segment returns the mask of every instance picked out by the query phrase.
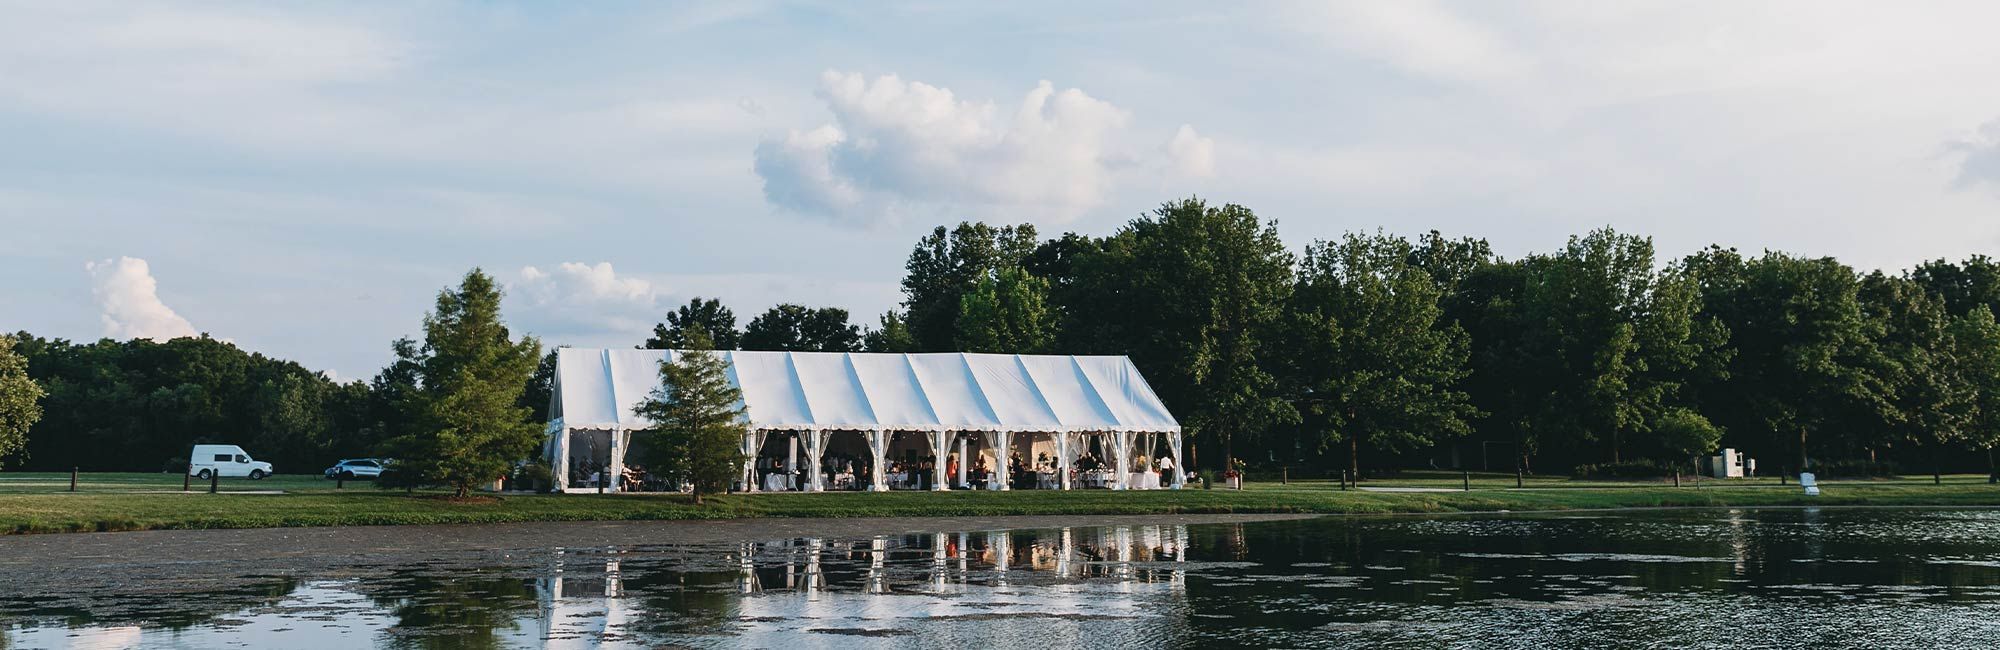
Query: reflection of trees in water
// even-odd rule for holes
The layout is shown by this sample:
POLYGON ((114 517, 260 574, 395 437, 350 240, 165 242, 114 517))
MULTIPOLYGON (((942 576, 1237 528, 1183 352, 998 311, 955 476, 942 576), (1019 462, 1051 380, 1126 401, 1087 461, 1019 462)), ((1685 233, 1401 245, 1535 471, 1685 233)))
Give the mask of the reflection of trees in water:
POLYGON ((694 568, 668 566, 620 572, 620 590, 629 599, 636 599, 639 607, 649 614, 638 619, 637 629, 644 632, 681 634, 708 634, 722 631, 733 618, 739 590, 739 573, 736 569, 702 567, 694 568))
MULTIPOLYGON (((207 623, 215 619, 249 609, 277 604, 299 587, 300 580, 288 577, 273 578, 247 578, 248 584, 226 588, 195 591, 158 591, 144 597, 104 598, 85 594, 72 597, 49 595, 17 600, 0 599, 0 630, 12 622, 38 621, 74 627, 133 625, 171 630, 179 630, 207 623)), ((0 634, 0 648, 4 648, 6 634, 0 634)))
POLYGON ((398 621, 389 631, 387 642, 396 647, 439 648, 503 648, 500 632, 516 630, 520 619, 536 610, 535 587, 531 579, 500 577, 457 577, 426 575, 407 575, 385 580, 384 587, 366 594, 373 603, 388 610, 398 621))

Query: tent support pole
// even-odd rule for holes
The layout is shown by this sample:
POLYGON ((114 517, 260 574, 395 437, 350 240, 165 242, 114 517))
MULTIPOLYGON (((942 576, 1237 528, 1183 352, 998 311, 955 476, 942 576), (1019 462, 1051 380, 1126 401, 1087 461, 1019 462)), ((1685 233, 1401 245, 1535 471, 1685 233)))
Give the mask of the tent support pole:
POLYGON ((946 466, 948 439, 951 432, 942 430, 932 432, 933 439, 934 463, 932 470, 932 491, 945 491, 951 489, 946 483, 946 466))

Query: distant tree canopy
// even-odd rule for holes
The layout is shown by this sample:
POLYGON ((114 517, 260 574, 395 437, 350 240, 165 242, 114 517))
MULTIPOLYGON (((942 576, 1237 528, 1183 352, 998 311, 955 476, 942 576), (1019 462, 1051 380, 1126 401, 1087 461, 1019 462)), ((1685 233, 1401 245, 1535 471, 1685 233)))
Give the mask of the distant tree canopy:
POLYGON ((848 311, 837 308, 810 308, 795 304, 780 304, 753 319, 745 328, 740 340, 741 350, 781 351, 852 352, 861 350, 862 336, 859 328, 849 323, 848 311))
MULTIPOLYGON (((965 222, 921 236, 906 260, 901 303, 863 330, 843 309, 780 303, 744 324, 716 298, 696 298, 665 316, 643 347, 689 349, 710 338, 717 349, 1128 355, 1185 428, 1190 468, 1223 468, 1234 458, 1265 467, 1334 470, 1454 463, 1503 471, 1613 463, 1682 463, 1726 445, 1759 460, 1763 474, 1807 468, 1962 470, 1990 464, 2000 431, 2000 264, 1983 255, 1925 262, 1906 272, 1859 271, 1831 258, 1711 247, 1677 259, 1661 259, 1648 238, 1601 228, 1516 259, 1501 258, 1483 239, 1359 232, 1314 243, 1295 256, 1271 221, 1245 207, 1190 198, 1167 203, 1104 236, 1070 233, 1041 240, 1032 226, 965 222)), ((458 484, 489 479, 535 451, 556 368, 531 338, 512 339, 498 319, 499 290, 477 271, 439 298, 422 339, 391 342, 396 358, 369 381, 346 383, 206 337, 81 343, 18 334, 12 348, 25 362, 25 376, 0 356, 0 455, 28 469, 175 470, 195 442, 239 443, 285 472, 311 471, 397 439, 399 456, 441 459, 426 480, 458 484), (39 403, 41 418, 25 428, 22 405, 39 403), (44 395, 24 401, 23 376, 44 395)))
POLYGON ((666 316, 666 322, 655 325, 652 337, 641 346, 648 349, 688 349, 690 344, 689 333, 698 330, 705 333, 715 348, 727 350, 737 348, 741 334, 738 330, 734 313, 714 298, 696 297, 666 316))
POLYGON ((1032 225, 994 227, 983 223, 967 222, 949 230, 941 225, 919 241, 909 257, 902 285, 905 295, 903 316, 915 345, 915 351, 953 351, 959 349, 958 325, 964 296, 977 290, 982 281, 996 278, 1002 269, 1020 266, 1036 246, 1036 232, 1032 225))
POLYGON ((66 470, 73 466, 92 471, 182 471, 193 443, 239 444, 281 472, 316 472, 343 456, 366 456, 381 436, 371 407, 372 390, 361 382, 337 383, 292 362, 272 359, 205 336, 160 342, 143 339, 76 344, 62 339, 46 339, 20 332, 16 350, 27 362, 28 376, 44 387, 43 416, 30 432, 20 466, 35 471, 66 470))

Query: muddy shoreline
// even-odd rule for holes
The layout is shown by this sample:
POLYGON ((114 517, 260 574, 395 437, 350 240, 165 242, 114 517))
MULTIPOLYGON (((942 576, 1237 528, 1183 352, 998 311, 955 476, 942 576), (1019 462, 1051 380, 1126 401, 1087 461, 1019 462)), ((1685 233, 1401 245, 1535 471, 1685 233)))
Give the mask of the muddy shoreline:
POLYGON ((1314 515, 1262 514, 1191 515, 1043 516, 654 521, 568 522, 207 530, 173 530, 0 537, 0 600, 50 596, 83 597, 136 593, 195 593, 215 590, 244 577, 304 579, 359 576, 386 566, 420 564, 438 567, 524 563, 558 548, 580 549, 653 544, 702 544, 780 540, 804 537, 849 538, 899 534, 1077 526, 1213 524, 1305 519, 1314 515))

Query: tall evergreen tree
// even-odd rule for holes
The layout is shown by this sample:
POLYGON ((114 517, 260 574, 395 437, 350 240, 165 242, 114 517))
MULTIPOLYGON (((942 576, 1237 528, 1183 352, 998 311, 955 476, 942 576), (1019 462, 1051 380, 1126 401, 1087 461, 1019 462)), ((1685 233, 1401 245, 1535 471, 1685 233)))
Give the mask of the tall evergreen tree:
POLYGON ((1475 411, 1457 385, 1467 374, 1467 336, 1459 324, 1442 322, 1441 288, 1429 273, 1411 263, 1412 247, 1406 240, 1381 234, 1349 234, 1337 242, 1320 241, 1308 247, 1292 297, 1288 367, 1296 404, 1305 416, 1305 425, 1318 430, 1320 447, 1346 446, 1350 468, 1358 477, 1360 448, 1403 450, 1431 444, 1442 438, 1466 434, 1475 411))
POLYGON ((542 354, 538 340, 528 335, 514 341, 501 318, 501 292, 490 276, 474 268, 456 288, 440 292, 434 310, 424 318, 425 343, 412 359, 420 386, 406 405, 412 431, 389 442, 390 451, 399 461, 395 469, 402 483, 449 485, 462 498, 475 486, 498 480, 518 461, 529 457, 542 439, 542 425, 531 420, 531 410, 518 404, 542 354))
POLYGON ((39 400, 45 395, 40 386, 28 376, 26 359, 15 351, 16 341, 12 336, 0 335, 0 466, 5 460, 26 448, 29 431, 42 416, 39 400))
POLYGON ((718 349, 735 349, 739 342, 740 333, 737 329, 736 318, 732 311, 721 304, 719 299, 696 297, 666 316, 666 322, 655 325, 652 336, 641 347, 647 349, 685 349, 689 343, 688 333, 697 329, 703 331, 718 349))
POLYGON ((740 341, 743 350, 778 351, 854 352, 861 349, 861 333, 858 327, 850 324, 848 311, 837 308, 810 308, 795 304, 779 304, 752 320, 745 328, 740 341))
POLYGON ((726 491, 743 460, 740 444, 747 429, 748 415, 742 404, 741 391, 727 380, 727 363, 710 349, 699 332, 690 336, 686 353, 660 363, 659 372, 661 385, 634 409, 635 414, 654 423, 651 445, 640 447, 651 472, 692 485, 694 503, 700 505, 704 495, 726 491))

